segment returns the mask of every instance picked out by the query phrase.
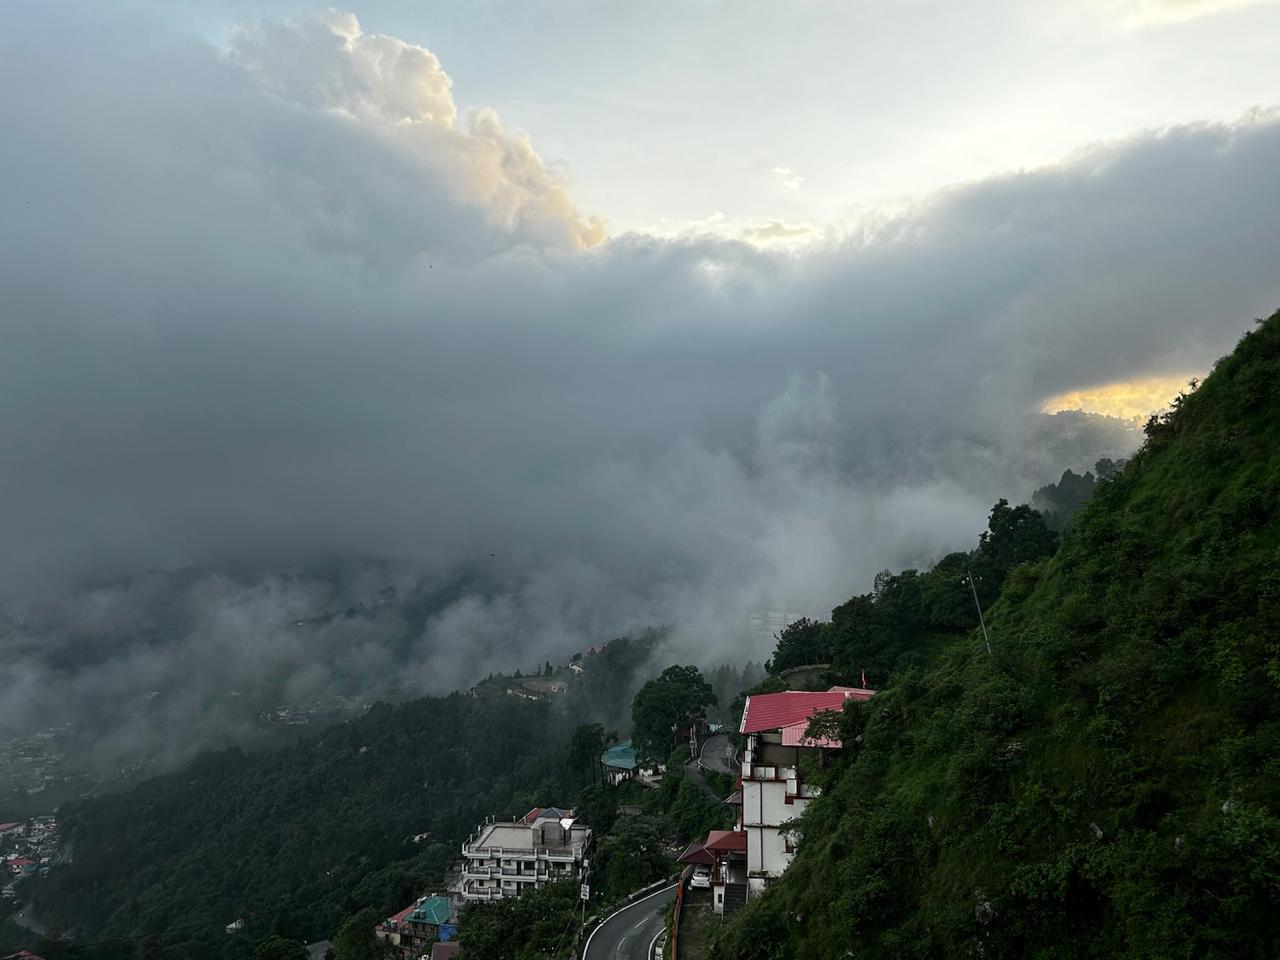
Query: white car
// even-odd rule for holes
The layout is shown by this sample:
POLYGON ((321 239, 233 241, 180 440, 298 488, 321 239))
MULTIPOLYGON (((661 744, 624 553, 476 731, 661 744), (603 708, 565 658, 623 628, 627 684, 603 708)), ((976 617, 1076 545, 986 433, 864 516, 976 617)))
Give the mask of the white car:
POLYGON ((694 871, 689 882, 690 889, 709 889, 711 885, 711 872, 709 867, 705 866, 698 866, 694 871))

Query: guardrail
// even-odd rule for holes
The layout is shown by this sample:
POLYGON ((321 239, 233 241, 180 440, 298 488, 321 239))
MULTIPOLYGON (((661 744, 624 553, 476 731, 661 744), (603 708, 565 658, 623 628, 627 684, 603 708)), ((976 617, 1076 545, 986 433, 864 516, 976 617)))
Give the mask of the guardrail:
POLYGON ((681 874, 677 890, 672 920, 669 940, 670 948, 670 960, 678 960, 678 942, 680 922, 684 892, 688 876, 692 871, 693 867, 686 867, 681 874))

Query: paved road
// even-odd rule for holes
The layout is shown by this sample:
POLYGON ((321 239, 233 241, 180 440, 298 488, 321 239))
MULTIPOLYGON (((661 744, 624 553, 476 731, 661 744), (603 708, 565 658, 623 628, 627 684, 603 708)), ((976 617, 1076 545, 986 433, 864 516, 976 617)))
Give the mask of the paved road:
POLYGON ((707 738, 704 742, 698 758, 699 765, 706 769, 733 776, 737 771, 736 758, 733 746, 727 734, 720 734, 707 738))
POLYGON ((664 909, 674 898, 678 885, 674 883, 642 899, 610 917, 590 935, 583 953, 583 960, 649 960, 649 949, 655 937, 664 927, 664 909))

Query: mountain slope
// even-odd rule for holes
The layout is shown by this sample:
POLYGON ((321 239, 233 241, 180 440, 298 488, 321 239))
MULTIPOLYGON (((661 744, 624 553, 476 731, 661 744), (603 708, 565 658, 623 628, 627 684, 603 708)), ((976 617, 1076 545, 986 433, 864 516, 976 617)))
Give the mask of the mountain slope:
POLYGON ((798 859, 778 885, 723 929, 719 957, 1039 957, 1275 957, 1280 950, 1280 666, 1280 318, 1279 313, 1245 336, 1200 388, 1148 426, 1149 441, 1122 473, 1102 483, 1051 559, 1015 569, 990 617, 993 656, 973 633, 948 645, 925 670, 911 671, 844 719, 846 743, 864 737, 827 775, 826 794, 806 810, 798 859))

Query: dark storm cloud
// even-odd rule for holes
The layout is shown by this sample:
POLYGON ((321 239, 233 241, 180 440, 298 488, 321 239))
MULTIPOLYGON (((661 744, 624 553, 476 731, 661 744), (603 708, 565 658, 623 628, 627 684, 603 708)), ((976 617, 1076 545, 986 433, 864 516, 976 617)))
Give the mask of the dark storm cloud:
MULTIPOLYGON (((1034 413, 1040 399, 1070 387, 1207 365, 1278 298, 1274 251, 1280 248, 1280 124, 1273 115, 1181 128, 1091 150, 1058 167, 960 187, 844 241, 797 256, 714 240, 601 239, 527 142, 484 112, 458 119, 446 73, 426 50, 361 33, 352 18, 333 15, 241 31, 226 51, 126 24, 84 26, 43 7, 11 9, 0 51, 0 176, 5 184, 0 232, 0 522, 7 536, 0 564, 13 610, 2 716, 28 713, 42 684, 88 699, 183 674, 196 709, 203 692, 272 671, 309 692, 341 674, 405 669, 421 689, 438 690, 647 623, 675 623, 675 645, 705 657, 761 655, 768 639, 743 635, 747 612, 769 606, 822 614, 884 567, 923 562, 973 541, 990 503, 1132 446, 1133 431, 1034 413), (386 663, 374 628, 303 644, 281 628, 297 613, 335 602, 331 587, 274 576, 328 557, 395 559, 406 583, 480 563, 488 586, 442 605, 416 633, 414 667, 386 663), (134 644, 100 625, 104 601, 63 600, 83 578, 188 566, 256 570, 247 581, 214 579, 181 590, 196 611, 166 643, 134 644), (47 675, 36 624, 63 637, 78 616, 115 644, 101 673, 47 675), (202 674, 172 667, 194 650, 218 665, 202 674)), ((135 611, 136 585, 105 606, 135 611)))

